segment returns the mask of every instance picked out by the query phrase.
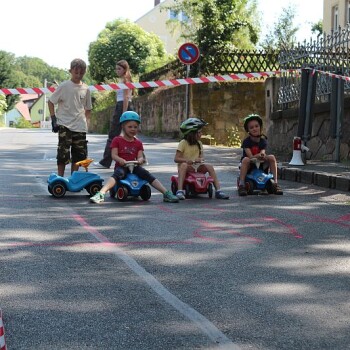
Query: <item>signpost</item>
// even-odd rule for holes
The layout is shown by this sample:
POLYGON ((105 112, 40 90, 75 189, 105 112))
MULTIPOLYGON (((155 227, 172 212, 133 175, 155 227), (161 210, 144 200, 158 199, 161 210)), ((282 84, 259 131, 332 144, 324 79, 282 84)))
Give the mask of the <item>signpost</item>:
MULTIPOLYGON (((186 43, 182 45, 181 45, 178 51, 178 56, 181 62, 187 65, 186 76, 186 78, 189 78, 190 66, 192 64, 196 62, 199 58, 199 49, 195 44, 191 43, 186 43)), ((190 117, 189 116, 189 85, 186 85, 186 93, 185 108, 186 118, 190 117)))

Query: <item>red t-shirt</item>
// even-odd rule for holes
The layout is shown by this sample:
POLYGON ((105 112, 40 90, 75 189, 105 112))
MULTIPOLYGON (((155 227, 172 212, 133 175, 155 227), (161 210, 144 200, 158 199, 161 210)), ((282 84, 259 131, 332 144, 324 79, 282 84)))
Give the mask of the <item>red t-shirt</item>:
MULTIPOLYGON (((111 149, 116 148, 118 148, 118 156, 122 158, 127 161, 136 160, 137 160, 137 156, 139 151, 144 151, 143 145, 141 141, 139 139, 135 138, 131 141, 126 140, 123 136, 116 136, 112 141, 111 145, 111 149)), ((115 167, 119 166, 121 165, 117 162, 116 161, 115 167)))

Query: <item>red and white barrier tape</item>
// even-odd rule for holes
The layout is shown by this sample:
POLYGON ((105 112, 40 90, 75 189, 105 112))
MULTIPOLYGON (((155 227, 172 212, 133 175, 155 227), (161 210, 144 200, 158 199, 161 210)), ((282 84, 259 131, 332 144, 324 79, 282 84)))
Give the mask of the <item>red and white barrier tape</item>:
MULTIPOLYGON (((243 73, 223 75, 211 76, 192 78, 175 79, 167 80, 143 82, 136 82, 124 84, 122 83, 115 83, 89 86, 90 91, 96 92, 99 91, 108 91, 128 89, 137 89, 150 88, 165 87, 196 84, 220 82, 231 82, 239 80, 258 78, 264 78, 280 74, 282 72, 288 72, 292 70, 284 70, 283 71, 243 73)), ((55 91, 56 87, 39 88, 33 87, 35 88, 0 88, 0 95, 36 94, 51 93, 55 91)), ((350 81, 350 77, 310 68, 311 69, 320 73, 334 78, 350 81)), ((299 70, 293 70, 294 71, 301 71, 299 70)))
MULTIPOLYGON (((141 82, 122 84, 124 83, 116 84, 93 85, 89 86, 90 91, 108 91, 124 89, 138 89, 149 88, 164 87, 186 85, 205 83, 222 82, 230 82, 238 80, 267 77, 273 76, 280 73, 277 71, 271 72, 244 73, 224 75, 211 76, 192 78, 176 79, 157 81, 141 82)), ((25 94, 42 94, 56 91, 54 87, 47 88, 0 88, 0 94, 4 95, 25 94)))
POLYGON ((326 75, 332 78, 341 79, 341 80, 350 81, 350 77, 348 76, 344 76, 337 74, 325 71, 323 71, 315 69, 314 71, 316 71, 320 73, 321 74, 326 75))
POLYGON ((0 350, 6 350, 5 335, 5 331, 3 323, 2 315, 2 311, 0 309, 0 350))

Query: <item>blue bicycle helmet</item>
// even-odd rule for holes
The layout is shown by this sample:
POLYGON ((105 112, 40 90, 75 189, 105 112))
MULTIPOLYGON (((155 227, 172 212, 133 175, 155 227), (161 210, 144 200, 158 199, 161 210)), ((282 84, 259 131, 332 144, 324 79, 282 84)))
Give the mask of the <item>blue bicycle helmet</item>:
POLYGON ((140 125, 141 121, 140 117, 137 112, 131 111, 125 111, 121 116, 119 122, 121 125, 124 122, 131 121, 135 121, 139 123, 140 125))

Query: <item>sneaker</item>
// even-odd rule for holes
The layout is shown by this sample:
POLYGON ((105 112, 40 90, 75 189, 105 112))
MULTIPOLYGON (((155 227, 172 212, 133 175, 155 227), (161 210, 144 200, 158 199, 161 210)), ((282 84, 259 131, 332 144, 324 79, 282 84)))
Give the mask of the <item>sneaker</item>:
POLYGON ((99 192, 98 191, 95 195, 90 198, 90 201, 94 203, 100 203, 104 202, 105 196, 105 195, 99 192))
POLYGON ((177 196, 173 195, 171 191, 166 191, 163 196, 163 201, 166 202, 175 203, 179 202, 179 198, 177 196))
POLYGON ((247 191, 244 185, 239 185, 238 192, 239 196, 247 196, 247 191))
POLYGON ((283 191, 280 186, 276 183, 273 183, 273 193, 277 195, 283 195, 283 191))
POLYGON ((225 194, 223 191, 219 190, 215 192, 215 198, 218 199, 229 199, 229 195, 225 194))
POLYGON ((104 169, 109 169, 110 167, 105 166, 98 162, 94 162, 93 164, 95 168, 104 169))
POLYGON ((179 189, 176 193, 176 197, 180 200, 184 200, 185 198, 185 196, 184 191, 180 190, 179 189))

